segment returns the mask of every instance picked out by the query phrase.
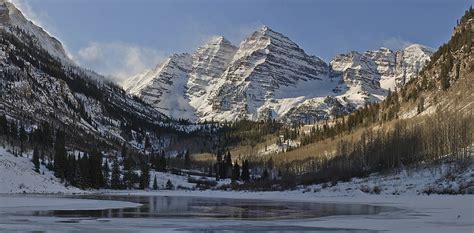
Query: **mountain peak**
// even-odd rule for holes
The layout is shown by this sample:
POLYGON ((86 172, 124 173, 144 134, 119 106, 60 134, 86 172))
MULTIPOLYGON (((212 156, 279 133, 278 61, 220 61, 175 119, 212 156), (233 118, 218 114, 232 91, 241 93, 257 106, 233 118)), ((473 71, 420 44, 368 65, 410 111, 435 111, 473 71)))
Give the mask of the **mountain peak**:
POLYGON ((411 44, 403 49, 403 51, 408 52, 420 52, 428 54, 432 54, 434 50, 432 48, 419 44, 411 44))
POLYGON ((210 43, 221 43, 227 41, 224 37, 225 36, 215 36, 211 38, 210 43))
POLYGON ((260 30, 262 32, 273 31, 269 26, 265 25, 263 25, 260 30))
POLYGON ((219 46, 224 44, 227 45, 232 45, 233 47, 232 43, 223 36, 214 36, 203 46, 202 47, 219 46))

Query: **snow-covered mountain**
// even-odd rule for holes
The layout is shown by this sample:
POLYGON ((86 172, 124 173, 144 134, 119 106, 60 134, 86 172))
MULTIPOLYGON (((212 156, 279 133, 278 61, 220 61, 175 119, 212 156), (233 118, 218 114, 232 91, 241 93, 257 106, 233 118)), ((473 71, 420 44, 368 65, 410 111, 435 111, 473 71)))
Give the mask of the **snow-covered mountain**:
POLYGON ((0 0, 0 74, 0 115, 6 115, 9 120, 33 127, 47 123, 55 128, 59 128, 76 138, 84 138, 84 143, 93 140, 97 143, 102 142, 110 144, 133 140, 131 136, 133 131, 150 132, 157 128, 169 127, 167 118, 158 111, 142 101, 127 94, 119 87, 106 81, 102 76, 79 67, 69 58, 60 42, 45 31, 24 17, 14 4, 0 0))
POLYGON ((388 92, 402 86, 419 72, 432 54, 429 48, 415 44, 396 52, 385 48, 374 51, 368 51, 364 53, 354 52, 338 55, 328 64, 316 56, 309 55, 295 43, 284 35, 264 26, 242 42, 236 47, 222 37, 213 38, 209 43, 200 48, 192 55, 174 55, 154 69, 130 78, 122 84, 126 91, 138 96, 164 114, 176 119, 228 121, 243 119, 259 120, 270 118, 291 121, 313 121, 351 112, 369 102, 378 102, 384 99, 388 92))

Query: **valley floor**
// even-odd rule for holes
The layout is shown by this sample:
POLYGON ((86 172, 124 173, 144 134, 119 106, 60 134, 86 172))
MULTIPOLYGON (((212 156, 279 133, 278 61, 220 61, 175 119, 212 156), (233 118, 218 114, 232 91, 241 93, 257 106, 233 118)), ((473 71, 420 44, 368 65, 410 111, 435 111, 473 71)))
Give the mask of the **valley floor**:
MULTIPOLYGON (((242 192, 209 190, 203 191, 168 190, 146 191, 117 191, 103 190, 96 192, 86 192, 73 188, 65 188, 50 172, 41 166, 41 173, 36 173, 30 160, 25 157, 16 157, 0 148, 0 193, 4 193, 0 198, 0 231, 36 231, 61 232, 82 229, 89 232, 151 232, 173 232, 180 231, 203 232, 212 227, 213 231, 244 232, 252 231, 291 232, 295 229, 308 232, 321 231, 352 232, 430 232, 474 232, 474 195, 427 195, 426 192, 451 193, 472 193, 474 186, 474 168, 472 164, 463 170, 455 169, 456 165, 447 163, 435 166, 421 166, 387 174, 375 174, 369 177, 336 184, 324 184, 299 187, 294 191, 274 192, 242 192), (308 219, 276 220, 232 220, 191 218, 186 220, 169 218, 79 218, 47 217, 19 214, 25 211, 118 209, 139 206, 135 203, 116 201, 90 200, 77 199, 82 195, 65 199, 63 194, 73 194, 80 193, 99 195, 175 196, 194 197, 270 200, 281 203, 296 202, 335 203, 354 203, 394 207, 400 210, 371 215, 336 216, 308 219), (42 195, 27 195, 19 193, 38 193, 42 195)), ((159 183, 164 184, 169 178, 176 186, 191 187, 186 177, 163 173, 156 173, 159 183)), ((222 180, 222 185, 229 182, 222 180)))

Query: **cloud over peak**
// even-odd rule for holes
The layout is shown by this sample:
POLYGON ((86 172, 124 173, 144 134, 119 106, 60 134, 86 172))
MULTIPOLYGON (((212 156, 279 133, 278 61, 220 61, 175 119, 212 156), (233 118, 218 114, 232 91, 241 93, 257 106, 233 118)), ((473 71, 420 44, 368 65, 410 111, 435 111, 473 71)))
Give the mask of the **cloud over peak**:
POLYGON ((165 58, 165 54, 156 50, 129 43, 119 42, 101 43, 103 42, 90 42, 87 46, 80 49, 74 57, 74 60, 81 65, 98 72, 106 76, 116 82, 120 82, 129 77, 152 67, 159 63, 165 58))

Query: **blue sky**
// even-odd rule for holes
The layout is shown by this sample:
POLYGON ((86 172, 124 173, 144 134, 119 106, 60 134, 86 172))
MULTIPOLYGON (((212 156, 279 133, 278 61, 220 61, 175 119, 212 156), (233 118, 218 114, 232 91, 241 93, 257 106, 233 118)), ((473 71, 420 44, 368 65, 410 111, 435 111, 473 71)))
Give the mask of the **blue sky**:
POLYGON ((68 51, 78 63, 104 74, 123 78, 151 67, 171 54, 179 52, 191 52, 215 35, 222 35, 236 44, 263 25, 267 25, 276 31, 283 33, 298 44, 309 54, 319 56, 328 62, 336 54, 353 50, 362 51, 373 49, 383 46, 395 49, 409 43, 418 43, 436 48, 449 39, 452 29, 465 10, 472 4, 474 0, 276 0, 80 0, 12 0, 31 19, 38 23, 64 43, 68 51))

